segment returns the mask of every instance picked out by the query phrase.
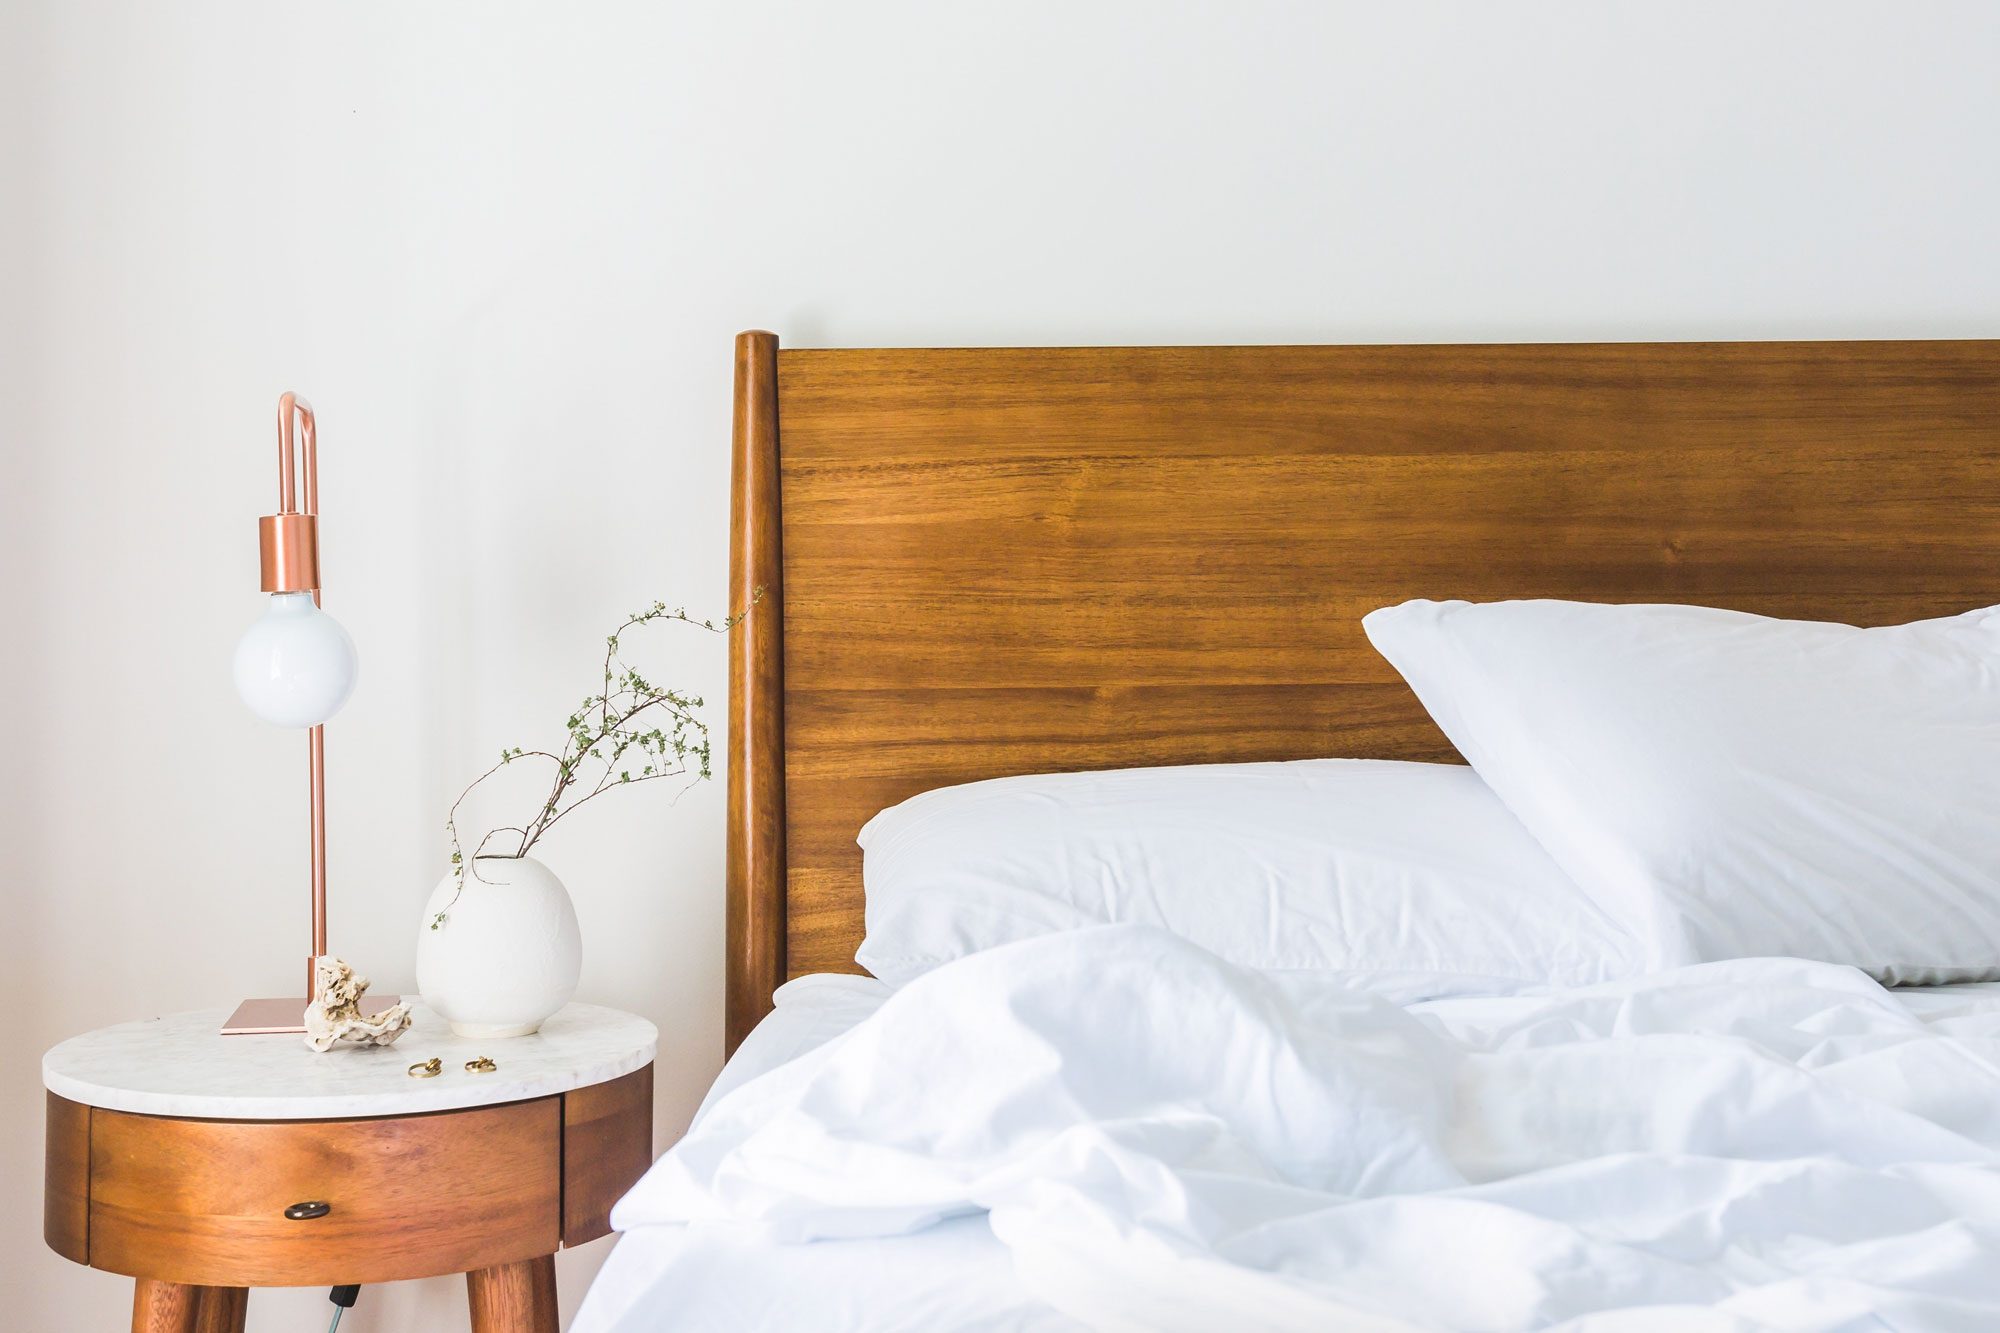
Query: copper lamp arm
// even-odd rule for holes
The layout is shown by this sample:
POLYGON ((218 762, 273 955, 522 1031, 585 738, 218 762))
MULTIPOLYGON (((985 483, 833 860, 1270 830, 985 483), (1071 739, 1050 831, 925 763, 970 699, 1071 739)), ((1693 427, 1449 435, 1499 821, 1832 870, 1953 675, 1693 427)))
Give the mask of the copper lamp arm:
POLYGON ((278 407, 278 435, 280 474, 280 514, 301 513, 317 516, 316 417, 310 403, 288 390, 280 396, 278 407), (295 428, 297 437, 303 439, 303 507, 295 503, 295 453, 295 428))
POLYGON ((317 539, 318 488, 317 481, 316 417, 310 404, 289 391, 280 396, 278 413, 280 512, 260 518, 262 589, 269 593, 311 591, 319 604, 320 582, 317 539))

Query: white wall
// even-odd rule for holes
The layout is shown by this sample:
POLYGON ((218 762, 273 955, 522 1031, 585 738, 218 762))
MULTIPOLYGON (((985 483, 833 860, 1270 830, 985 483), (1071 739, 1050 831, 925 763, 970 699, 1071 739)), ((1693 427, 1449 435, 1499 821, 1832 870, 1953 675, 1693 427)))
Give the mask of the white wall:
MULTIPOLYGON (((118 1328, 125 1284, 60 1262, 39 1243, 40 1050, 78 1029, 290 987, 303 952, 302 742, 252 722, 230 691, 227 652, 258 606, 253 518, 270 508, 273 400, 293 386, 322 413, 327 600, 362 645, 364 682, 330 735, 334 945, 389 988, 410 984, 419 904, 441 867, 440 819, 452 793, 501 746, 544 741, 589 681, 599 637, 620 612, 656 597, 723 609, 731 334, 761 324, 794 344, 1999 336, 2000 9, 1983 3, 1216 3, 396 5, 12 0, 0 7, 0 643, 4 1047, 0 1321, 19 1328, 118 1328)), ((720 1060, 721 786, 669 803, 657 788, 602 803, 544 844, 577 895, 588 945, 584 997, 638 1009, 661 1024, 660 1142, 682 1125, 720 1060)), ((458 1286, 436 1280, 367 1292, 354 1331, 462 1326, 458 1286)), ((721 645, 686 637, 661 643, 658 673, 721 697, 721 645)), ((258 1295, 253 1330, 323 1327, 320 1292, 258 1295)), ((571 1310, 604 1243, 561 1261, 571 1310)))

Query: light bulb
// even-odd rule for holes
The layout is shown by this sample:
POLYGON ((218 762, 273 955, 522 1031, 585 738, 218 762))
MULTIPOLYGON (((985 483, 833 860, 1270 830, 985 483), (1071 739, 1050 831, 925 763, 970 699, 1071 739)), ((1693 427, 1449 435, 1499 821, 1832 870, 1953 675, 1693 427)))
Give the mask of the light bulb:
POLYGON ((305 728, 324 723, 339 711, 350 695, 358 676, 358 659, 352 640, 340 624, 317 607, 309 591, 272 594, 266 613, 250 626, 236 646, 233 665, 235 684, 245 704, 259 717, 278 726, 305 728))

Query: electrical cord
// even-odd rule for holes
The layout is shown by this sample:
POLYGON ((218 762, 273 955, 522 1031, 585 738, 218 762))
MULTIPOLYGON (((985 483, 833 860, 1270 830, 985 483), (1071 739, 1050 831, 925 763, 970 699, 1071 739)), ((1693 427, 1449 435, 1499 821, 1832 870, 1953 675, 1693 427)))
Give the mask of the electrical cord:
POLYGON ((337 1333, 342 1317, 347 1309, 354 1305, 358 1297, 359 1284, 334 1286, 330 1291, 329 1298, 334 1307, 332 1318, 328 1328, 328 1333, 337 1333))

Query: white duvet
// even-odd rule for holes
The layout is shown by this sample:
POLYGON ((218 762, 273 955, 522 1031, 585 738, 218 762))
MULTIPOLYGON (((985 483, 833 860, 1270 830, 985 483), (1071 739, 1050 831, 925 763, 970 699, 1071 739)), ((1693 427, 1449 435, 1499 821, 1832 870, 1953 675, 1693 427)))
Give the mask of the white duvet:
POLYGON ((673 1225, 780 1242, 901 1235, 982 1211, 1034 1295, 1085 1325, 1105 1329, 2000 1330, 2000 1008, 1932 1006, 1923 1018, 1854 969, 1786 960, 1719 962, 1568 993, 1436 1003, 1411 1011, 1301 975, 1248 973, 1160 930, 1114 926, 1031 940, 963 958, 909 984, 845 1034, 725 1094, 617 1207, 619 1229, 673 1225))

